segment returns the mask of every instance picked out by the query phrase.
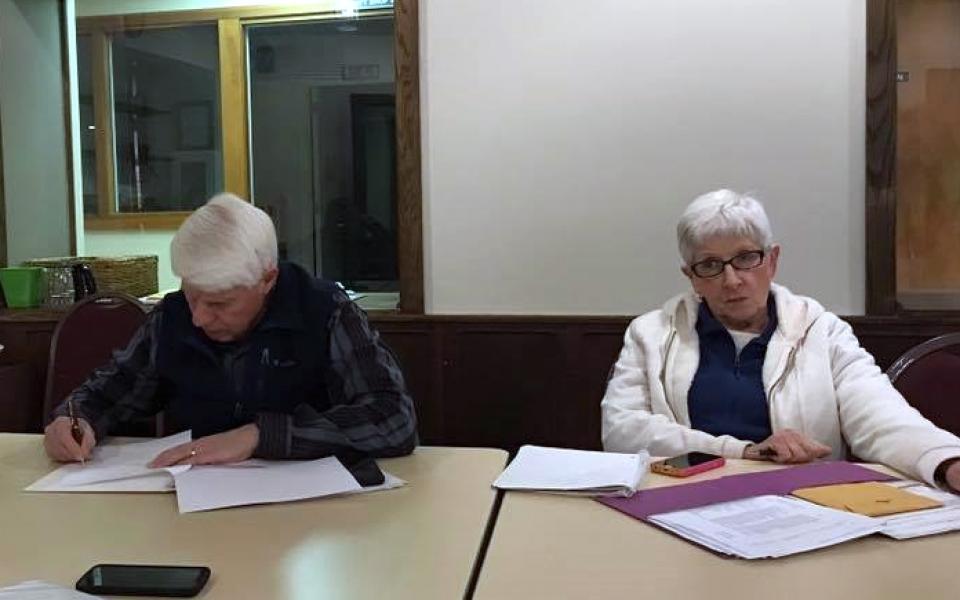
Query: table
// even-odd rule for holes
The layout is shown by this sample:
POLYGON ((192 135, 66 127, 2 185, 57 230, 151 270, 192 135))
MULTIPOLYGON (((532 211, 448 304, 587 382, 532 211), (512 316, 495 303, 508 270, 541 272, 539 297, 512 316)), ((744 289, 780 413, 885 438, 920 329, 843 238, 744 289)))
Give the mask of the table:
POLYGON ((489 485, 505 466, 506 452, 492 449, 420 447, 411 456, 379 461, 383 468, 409 483, 402 489, 358 495, 179 515, 174 494, 79 494, 25 493, 20 490, 56 466, 43 455, 41 435, 0 434, 0 587, 31 579, 40 579, 70 587, 95 562, 208 565, 212 570, 211 579, 201 597, 211 599, 245 599, 434 598, 446 600, 463 597, 496 495, 489 485))
MULTIPOLYGON (((955 598, 958 594, 958 557, 960 553, 960 532, 899 542, 877 535, 809 553, 776 559, 748 561, 720 556, 587 498, 508 492, 503 502, 476 589, 474 599, 657 598, 724 600, 803 598, 826 600, 917 598, 955 598)), ((775 467, 766 463, 733 460, 724 468, 690 478, 694 482, 727 474, 775 467)), ((677 484, 677 480, 651 474, 644 487, 677 484)))

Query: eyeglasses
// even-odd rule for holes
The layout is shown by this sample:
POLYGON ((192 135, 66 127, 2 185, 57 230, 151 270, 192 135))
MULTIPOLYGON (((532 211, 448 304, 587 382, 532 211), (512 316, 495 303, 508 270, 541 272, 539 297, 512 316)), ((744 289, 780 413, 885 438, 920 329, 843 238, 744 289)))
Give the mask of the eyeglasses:
POLYGON ((738 271, 749 270, 757 268, 763 263, 765 255, 764 250, 753 250, 741 253, 725 261, 719 258, 709 258, 691 265, 690 268, 694 275, 700 278, 713 278, 719 276, 728 264, 738 271))

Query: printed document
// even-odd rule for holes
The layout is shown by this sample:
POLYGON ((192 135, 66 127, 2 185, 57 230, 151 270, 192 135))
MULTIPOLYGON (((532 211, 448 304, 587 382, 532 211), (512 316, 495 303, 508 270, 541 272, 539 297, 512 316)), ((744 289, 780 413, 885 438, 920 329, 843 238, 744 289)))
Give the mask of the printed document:
POLYGON ((879 532, 883 527, 883 521, 865 516, 823 507, 795 498, 769 495, 754 497, 696 508, 650 516, 650 521, 685 538, 721 553, 749 559, 782 557, 833 545, 879 532))
POLYGON ((645 451, 635 454, 628 454, 553 448, 525 445, 501 475, 494 481, 493 486, 500 489, 511 490, 543 491, 595 496, 604 495, 616 495, 629 496, 635 492, 647 473, 649 464, 649 454, 645 451))

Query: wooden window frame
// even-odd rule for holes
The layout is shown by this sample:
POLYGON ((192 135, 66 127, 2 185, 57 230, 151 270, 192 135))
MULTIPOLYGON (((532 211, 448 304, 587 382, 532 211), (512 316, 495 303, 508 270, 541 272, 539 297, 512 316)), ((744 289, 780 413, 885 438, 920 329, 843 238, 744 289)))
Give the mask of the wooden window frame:
MULTIPOLYGON (((110 66, 104 55, 109 33, 126 29, 160 28, 205 23, 217 23, 220 55, 220 118, 225 190, 250 199, 249 180, 250 157, 247 115, 247 87, 243 27, 248 24, 336 18, 340 16, 336 0, 324 0, 308 6, 270 6, 180 11, 112 16, 82 17, 77 20, 77 35, 91 35, 94 39, 94 104, 96 139, 98 214, 85 217, 84 224, 88 230, 169 230, 178 228, 190 212, 118 213, 115 209, 115 164, 112 109, 109 104, 110 66)), ((424 310, 423 270, 421 153, 419 83, 419 0, 394 0, 392 10, 368 10, 363 15, 391 14, 394 19, 395 96, 396 102, 398 265, 400 296, 398 313, 422 314, 424 310)))
POLYGON ((896 34, 896 0, 867 0, 866 113, 866 186, 865 203, 866 311, 868 315, 893 315, 903 312, 896 300, 896 171, 897 107, 896 76, 897 53, 896 34))

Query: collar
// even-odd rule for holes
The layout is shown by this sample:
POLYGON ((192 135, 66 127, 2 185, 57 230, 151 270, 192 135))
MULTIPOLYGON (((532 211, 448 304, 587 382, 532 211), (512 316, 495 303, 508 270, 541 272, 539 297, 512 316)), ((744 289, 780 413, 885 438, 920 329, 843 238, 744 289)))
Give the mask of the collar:
MULTIPOLYGON (((706 302, 700 302, 697 315, 697 321, 695 327, 698 335, 703 336, 716 335, 720 334, 725 335, 729 335, 728 329, 713 315, 706 302)), ((778 325, 777 311, 774 291, 772 289, 768 294, 767 307, 768 322, 763 330, 758 336, 760 343, 767 344, 778 325)))

